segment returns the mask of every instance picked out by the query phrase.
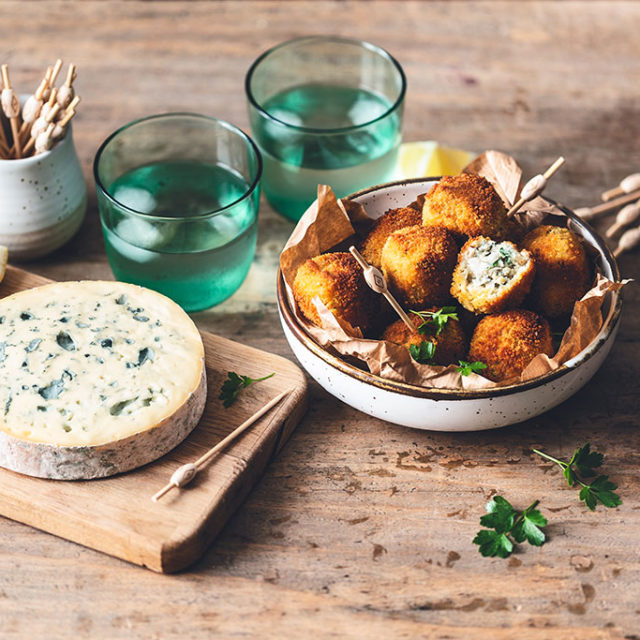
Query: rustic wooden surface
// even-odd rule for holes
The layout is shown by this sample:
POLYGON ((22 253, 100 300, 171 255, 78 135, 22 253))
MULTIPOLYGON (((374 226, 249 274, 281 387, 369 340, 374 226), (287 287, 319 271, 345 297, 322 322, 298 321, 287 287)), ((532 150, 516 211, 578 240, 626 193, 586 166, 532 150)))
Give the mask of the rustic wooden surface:
MULTIPOLYGON (((208 392, 205 411, 197 426, 180 445, 160 459, 133 471, 97 481, 73 482, 56 482, 25 476, 0 468, 0 514, 84 545, 160 572, 172 573, 191 565, 200 558, 231 515, 243 501, 270 461, 285 444, 306 409, 306 379, 301 369, 284 358, 204 332, 203 337, 208 392), (290 392, 242 436, 231 443, 203 468, 184 491, 172 490, 156 503, 150 499, 168 483, 176 469, 201 457, 259 409, 282 392, 290 392), (239 394, 232 406, 224 408, 218 394, 228 371, 239 371, 254 378, 263 377, 265 370, 276 375, 239 394)), ((41 276, 10 266, 0 286, 0 295, 8 295, 51 282, 41 276)))
MULTIPOLYGON (((191 571, 175 576, 157 575, 9 520, 0 520, 0 636, 10 638, 311 637, 360 638, 640 638, 640 498, 640 454, 638 364, 640 356, 640 296, 637 287, 628 287, 620 335, 606 364, 586 388, 560 407, 525 424, 495 432, 448 435, 412 431, 369 418, 346 407, 312 384, 310 412, 265 476, 205 556, 191 571), (521 508, 537 497, 550 521, 548 543, 539 549, 527 546, 508 560, 482 558, 471 543, 486 500, 497 491, 521 508), (530 454, 533 445, 564 455, 588 440, 607 455, 606 469, 619 484, 624 504, 616 510, 587 511, 557 471, 530 454)), ((449 145, 479 150, 496 147, 515 155, 530 176, 562 153, 569 162, 550 184, 548 195, 570 206, 593 204, 600 192, 640 166, 640 37, 640 4, 599 2, 523 3, 315 2, 137 3, 1 3, 0 59, 9 62, 16 87, 35 86, 42 67, 59 55, 79 66, 78 88, 84 99, 73 132, 92 192, 91 161, 100 141, 118 126, 138 116, 168 110, 190 110, 216 115, 247 127, 242 76, 260 50, 291 37, 317 32, 349 34, 376 42, 396 55, 409 75, 404 140, 436 138, 449 145)), ((291 354, 279 329, 274 300, 274 276, 278 252, 293 226, 262 206, 258 255, 248 281, 233 299, 194 318, 202 328, 290 358, 291 354)), ((109 277, 93 196, 81 235, 53 256, 27 267, 52 278, 109 277)), ((639 253, 621 259, 622 274, 638 277, 639 253)))

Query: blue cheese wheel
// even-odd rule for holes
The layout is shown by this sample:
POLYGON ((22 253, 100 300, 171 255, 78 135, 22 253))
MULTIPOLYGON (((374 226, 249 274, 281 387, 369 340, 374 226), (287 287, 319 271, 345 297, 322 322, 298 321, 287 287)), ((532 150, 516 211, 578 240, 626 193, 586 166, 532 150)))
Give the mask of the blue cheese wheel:
POLYGON ((151 290, 120 282, 85 281, 56 283, 20 292, 0 300, 0 466, 24 474, 51 479, 88 479, 108 476, 147 464, 172 450, 193 430, 202 415, 206 399, 206 380, 203 345, 198 330, 187 314, 173 301, 151 290))

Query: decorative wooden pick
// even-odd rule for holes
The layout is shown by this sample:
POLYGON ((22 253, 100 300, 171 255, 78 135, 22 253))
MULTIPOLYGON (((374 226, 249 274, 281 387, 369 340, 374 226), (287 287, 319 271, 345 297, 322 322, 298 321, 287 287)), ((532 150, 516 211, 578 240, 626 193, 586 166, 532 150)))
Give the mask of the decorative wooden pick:
POLYGON ((640 173, 635 173, 629 175, 622 180, 617 187, 606 191, 602 194, 602 200, 606 202, 611 200, 616 197, 633 191, 640 190, 640 173))
POLYGON ((49 100, 51 89, 51 76, 53 71, 53 67, 49 66, 46 68, 45 78, 47 81, 47 86, 43 94, 43 99, 45 102, 49 100))
POLYGON ((39 115, 44 101, 43 97, 48 85, 48 81, 45 76, 41 82, 35 93, 27 98, 22 109, 22 117, 23 121, 19 133, 20 140, 22 141, 29 127, 36 119, 39 115))
POLYGON ((617 257, 623 253, 635 249, 640 243, 640 227, 635 227, 624 232, 619 239, 617 248, 614 251, 614 256, 617 257))
POLYGON ((558 170, 565 162, 565 158, 561 156, 542 174, 539 174, 530 179, 523 187, 521 191, 520 198, 507 212, 507 216, 510 217, 526 203, 542 193, 546 186, 548 181, 558 170))
POLYGON ((640 217, 640 201, 624 206, 617 214, 615 222, 606 232, 606 236, 610 238, 614 236, 619 230, 636 222, 640 217))
POLYGON ((48 126, 46 130, 40 133, 35 140, 34 146, 36 155, 44 152, 50 150, 53 144, 53 134, 55 125, 52 121, 48 126))
POLYGON ((72 84, 76 77, 75 66, 74 64, 70 64, 65 82, 58 90, 57 99, 58 104, 63 108, 68 107, 74 97, 75 93, 72 84))
POLYGON ((56 101, 57 97, 58 89, 53 87, 50 93, 49 100, 43 105, 40 113, 40 117, 45 118, 52 110, 57 103, 56 101))
POLYGON ((405 324, 412 332, 416 332, 416 328, 409 317, 387 288, 386 280, 380 270, 369 264, 353 245, 348 249, 363 270, 366 283, 375 292, 383 295, 405 324))
POLYGON ((31 128, 31 137, 24 149, 25 154, 29 153, 35 146, 37 138, 48 129, 55 119, 60 109, 61 108, 56 103, 46 116, 40 115, 33 124, 31 128))
POLYGON ((151 498, 153 502, 156 502, 174 488, 181 488, 193 480, 199 470, 204 466, 216 455, 257 421, 291 392, 285 390, 270 401, 216 445, 194 462, 183 465, 174 472, 168 484, 159 491, 151 498))
POLYGON ((58 75, 63 65, 63 61, 60 59, 58 59, 55 64, 51 72, 49 84, 52 89, 55 85, 58 75))
POLYGON ((585 220, 590 220, 599 216, 610 212, 620 207, 636 200, 640 199, 640 190, 635 191, 610 201, 593 207, 584 207, 573 210, 578 216, 585 220))
POLYGON ((64 137, 66 130, 68 124, 76 112, 73 110, 70 111, 68 109, 67 111, 62 119, 55 123, 53 134, 54 142, 64 137))
POLYGON ((20 109, 20 105, 18 97, 12 88, 9 76, 8 65, 3 63, 1 70, 4 86, 1 95, 2 108, 5 115, 10 121, 11 128, 13 139, 13 147, 15 151, 15 155, 18 159, 22 157, 22 153, 19 136, 20 122, 19 123, 20 109))

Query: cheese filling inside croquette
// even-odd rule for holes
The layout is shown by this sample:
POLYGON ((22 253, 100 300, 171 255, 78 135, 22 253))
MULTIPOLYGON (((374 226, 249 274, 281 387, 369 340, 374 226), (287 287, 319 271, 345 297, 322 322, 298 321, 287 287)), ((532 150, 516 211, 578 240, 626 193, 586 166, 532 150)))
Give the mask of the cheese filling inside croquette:
POLYGON ((531 267, 531 257, 528 251, 520 251, 510 242, 496 242, 488 238, 481 238, 475 240, 462 255, 460 266, 464 273, 466 286, 470 293, 480 293, 487 290, 500 290, 509 285, 511 281, 517 279, 527 270, 531 267))

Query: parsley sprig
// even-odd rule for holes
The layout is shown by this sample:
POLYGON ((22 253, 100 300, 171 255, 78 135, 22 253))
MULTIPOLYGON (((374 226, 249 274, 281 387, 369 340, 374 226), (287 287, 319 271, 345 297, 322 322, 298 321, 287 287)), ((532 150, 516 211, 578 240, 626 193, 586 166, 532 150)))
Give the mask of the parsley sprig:
POLYGON ((411 357, 420 364, 432 364, 436 349, 436 345, 434 343, 426 341, 422 341, 419 345, 413 344, 410 345, 409 350, 411 357))
POLYGON ((445 306, 435 312, 427 311, 417 311, 411 310, 409 311, 419 317, 424 321, 417 328, 418 332, 423 335, 430 335, 435 331, 436 337, 440 334, 447 323, 450 319, 459 320, 456 307, 452 306, 445 306))
POLYGON ((536 508, 540 501, 535 501, 523 511, 519 512, 504 498, 496 495, 486 506, 487 514, 480 518, 480 524, 488 528, 478 531, 472 543, 479 545, 479 552, 486 557, 497 557, 506 558, 511 554, 514 548, 514 542, 519 543, 526 541, 535 546, 541 546, 547 538, 541 528, 547 525, 547 520, 536 508))
POLYGON ((583 480, 597 475, 596 469, 601 466, 604 460, 603 454, 595 451, 591 451, 590 443, 586 443, 583 447, 576 449, 568 463, 536 449, 533 452, 558 465, 563 470, 563 474, 569 486, 581 486, 579 497, 591 511, 594 511, 598 502, 609 508, 614 508, 622 503, 621 497, 613 491, 618 488, 616 483, 609 480, 608 475, 598 475, 591 483, 587 483, 583 480))
POLYGON ((468 376, 473 372, 477 373, 487 368, 487 365, 484 363, 479 361, 469 362, 459 360, 459 365, 455 370, 464 376, 468 376))
POLYGON ((253 379, 247 376, 237 374, 236 372, 229 371, 227 379, 224 382, 220 390, 219 399, 223 401, 223 405, 226 409, 233 404, 241 390, 257 382, 263 381, 275 375, 275 372, 261 378, 253 379))

